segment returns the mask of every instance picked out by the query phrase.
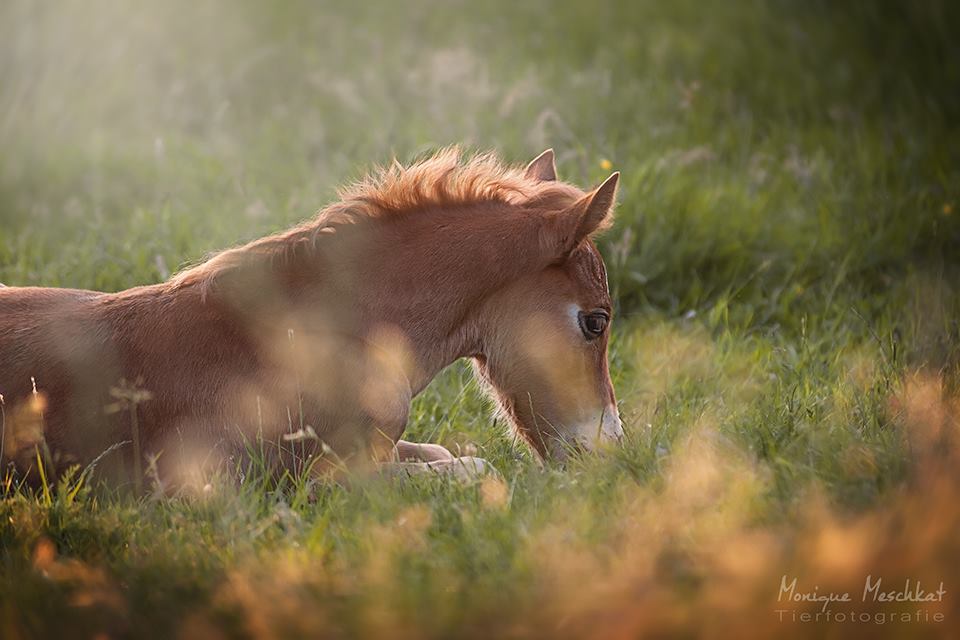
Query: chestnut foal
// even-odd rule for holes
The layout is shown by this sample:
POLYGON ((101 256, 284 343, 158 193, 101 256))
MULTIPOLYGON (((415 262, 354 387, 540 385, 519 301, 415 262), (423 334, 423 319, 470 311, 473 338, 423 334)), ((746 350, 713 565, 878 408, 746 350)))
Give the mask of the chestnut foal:
POLYGON ((489 154, 465 160, 453 147, 406 168, 395 164, 342 191, 340 200, 300 226, 221 253, 163 283, 112 293, 35 287, 0 287, 0 390, 4 403, 1 457, 27 475, 42 455, 54 467, 87 463, 117 443, 126 443, 114 457, 125 470, 156 462, 161 477, 186 481, 194 469, 254 441, 265 443, 279 469, 319 460, 318 469, 374 462, 392 469, 460 472, 484 468, 480 459, 455 458, 442 446, 402 441, 411 399, 441 370, 459 358, 470 358, 515 431, 540 457, 564 457, 570 448, 590 449, 623 437, 606 355, 612 309, 604 264, 591 238, 611 224, 618 173, 588 193, 557 179, 552 149, 522 168, 506 167, 489 154))

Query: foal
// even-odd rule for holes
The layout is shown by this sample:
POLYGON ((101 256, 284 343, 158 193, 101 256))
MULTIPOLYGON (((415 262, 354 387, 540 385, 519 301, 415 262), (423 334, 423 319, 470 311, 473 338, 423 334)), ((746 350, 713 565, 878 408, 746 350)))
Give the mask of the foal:
POLYGON ((252 441, 271 444, 274 460, 285 467, 320 459, 318 467, 417 460, 439 470, 458 468, 452 455, 440 446, 401 441, 411 401, 440 370, 459 358, 469 358, 516 432, 542 457, 563 457, 571 447, 588 449, 623 436, 606 356, 612 310, 603 262, 591 238, 611 224, 618 173, 589 193, 557 180, 552 149, 542 153, 524 169, 504 166, 490 154, 463 160, 454 147, 408 167, 395 164, 340 192, 341 199, 298 227, 225 251, 163 283, 113 293, 47 288, 0 288, 0 392, 4 399, 2 459, 27 473, 42 455, 51 465, 85 464, 123 441, 119 460, 128 470, 155 461, 166 479, 184 479, 199 462, 252 441))

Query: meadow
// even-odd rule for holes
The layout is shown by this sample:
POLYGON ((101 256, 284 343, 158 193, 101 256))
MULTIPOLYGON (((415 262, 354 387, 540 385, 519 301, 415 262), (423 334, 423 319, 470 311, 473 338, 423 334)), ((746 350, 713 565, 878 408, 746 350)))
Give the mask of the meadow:
POLYGON ((278 482, 252 468, 213 478, 200 494, 138 496, 76 473, 35 492, 8 478, 0 489, 0 637, 563 637, 868 635, 890 637, 947 637, 960 626, 960 39, 960 5, 951 2, 697 1, 316 3, 207 0, 135 4, 9 0, 0 11, 0 283, 116 290, 165 279, 204 255, 297 223, 335 198, 336 188, 395 158, 405 162, 454 142, 520 163, 553 146, 561 177, 585 187, 621 170, 617 224, 601 241, 616 307, 610 359, 627 441, 616 454, 542 466, 495 421, 467 366, 454 365, 415 400, 407 435, 487 457, 504 476, 468 485, 435 478, 315 486, 295 476, 278 482), (778 602, 783 576, 794 576, 805 590, 851 591, 868 622, 800 621, 791 616, 821 611, 819 602, 778 602), (947 592, 939 603, 859 602, 868 574, 894 589, 910 579, 947 592), (917 615, 917 620, 876 621, 890 613, 917 615))

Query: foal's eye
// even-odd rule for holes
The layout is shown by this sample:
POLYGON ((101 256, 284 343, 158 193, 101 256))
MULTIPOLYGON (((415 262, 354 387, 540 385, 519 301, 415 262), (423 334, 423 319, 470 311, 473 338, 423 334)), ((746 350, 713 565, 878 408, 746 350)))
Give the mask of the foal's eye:
POLYGON ((580 312, 578 316, 580 328, 588 341, 596 338, 603 334, 609 322, 609 315, 604 311, 580 312))

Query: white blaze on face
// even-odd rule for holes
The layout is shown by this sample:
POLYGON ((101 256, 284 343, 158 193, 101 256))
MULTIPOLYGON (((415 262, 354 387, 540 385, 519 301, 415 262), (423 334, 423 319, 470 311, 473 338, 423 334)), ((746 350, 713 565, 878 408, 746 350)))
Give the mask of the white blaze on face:
POLYGON ((568 316, 576 335, 582 337, 582 331, 580 327, 579 316, 581 310, 578 304, 570 304, 567 308, 568 316))
MULTIPOLYGON (((624 434, 618 409, 615 404, 609 404, 597 411, 589 418, 575 425, 571 425, 571 436, 580 444, 591 450, 602 443, 616 443, 620 441, 624 434)), ((579 320, 580 306, 571 303, 568 307, 568 315, 577 336, 582 339, 582 331, 579 320)))

